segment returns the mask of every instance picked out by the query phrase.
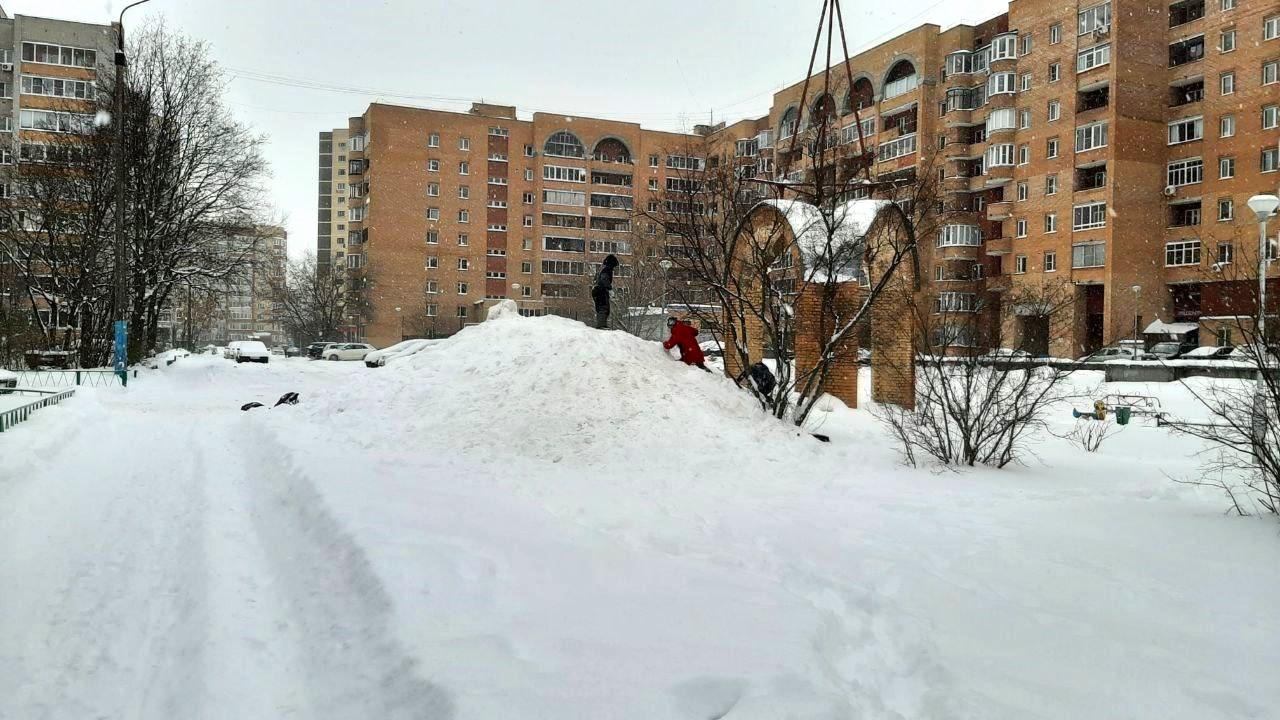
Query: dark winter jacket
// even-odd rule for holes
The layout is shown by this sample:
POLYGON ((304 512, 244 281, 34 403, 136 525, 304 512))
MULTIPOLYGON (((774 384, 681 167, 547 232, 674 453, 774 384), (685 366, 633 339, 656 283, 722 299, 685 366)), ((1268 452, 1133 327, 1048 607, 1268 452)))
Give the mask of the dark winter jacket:
POLYGON ((591 295, 597 311, 602 311, 608 307, 610 295, 612 290, 614 270, 618 264, 617 257, 611 254, 605 258, 592 286, 591 295))
POLYGON ((680 349, 682 361, 690 365, 698 365, 703 363, 705 358, 697 340, 697 330, 687 322, 677 321, 671 328, 671 335, 663 344, 664 349, 668 350, 677 345, 680 349))

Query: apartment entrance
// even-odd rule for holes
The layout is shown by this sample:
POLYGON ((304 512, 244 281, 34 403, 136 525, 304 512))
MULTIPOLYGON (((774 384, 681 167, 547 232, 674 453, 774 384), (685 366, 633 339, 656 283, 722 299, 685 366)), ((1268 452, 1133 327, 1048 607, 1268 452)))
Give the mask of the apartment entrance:
POLYGON ((1027 315, 1019 317, 1020 348, 1036 357, 1049 356, 1050 324, 1050 317, 1043 315, 1027 315))

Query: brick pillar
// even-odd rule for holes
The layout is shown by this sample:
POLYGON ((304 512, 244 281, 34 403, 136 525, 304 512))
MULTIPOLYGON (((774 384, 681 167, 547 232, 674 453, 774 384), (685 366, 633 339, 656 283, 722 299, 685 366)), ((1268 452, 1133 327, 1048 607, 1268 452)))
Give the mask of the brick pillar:
MULTIPOLYGON (((811 289, 798 297, 795 306, 795 346, 797 381, 816 367, 823 338, 833 331, 834 319, 829 318, 823 323, 822 292, 818 289, 811 289)), ((858 385, 857 332, 851 334, 835 348, 836 358, 829 368, 824 390, 850 407, 857 407, 858 385)), ((861 299, 861 290, 856 283, 844 283, 837 287, 834 302, 836 311, 840 317, 849 317, 855 312, 861 299)))
POLYGON ((897 278, 886 286, 871 308, 872 378, 872 397, 877 402, 894 404, 910 409, 915 407, 915 343, 917 331, 911 309, 913 301, 911 289, 904 278, 897 278))
MULTIPOLYGON (((725 351, 724 359, 725 375, 731 378, 737 378, 745 369, 740 366, 735 343, 739 341, 738 334, 740 329, 737 320, 728 312, 723 312, 722 325, 724 329, 725 351)), ((747 347, 749 363, 753 364, 760 361, 763 356, 763 328, 758 318, 748 312, 744 322, 746 337, 741 339, 747 347)))

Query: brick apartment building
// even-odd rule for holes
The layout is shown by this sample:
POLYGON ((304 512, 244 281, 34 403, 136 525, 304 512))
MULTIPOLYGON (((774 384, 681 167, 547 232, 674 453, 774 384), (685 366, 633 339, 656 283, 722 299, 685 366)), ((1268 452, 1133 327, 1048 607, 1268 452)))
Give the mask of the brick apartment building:
POLYGON ((1280 6, 1273 0, 1209 0, 1052 3, 1045 0, 1012 0, 1006 13, 974 26, 921 26, 850 58, 853 88, 841 78, 830 98, 816 82, 802 99, 803 80, 775 94, 769 115, 692 135, 651 132, 627 123, 541 114, 518 121, 513 108, 477 104, 469 114, 374 105, 342 131, 349 133, 346 164, 324 154, 327 132, 321 135, 320 261, 355 267, 369 261, 378 279, 374 320, 363 334, 377 344, 402 336, 394 307, 409 308, 424 286, 434 288, 436 318, 471 322, 484 298, 512 295, 530 312, 555 311, 562 272, 589 272, 611 234, 605 227, 627 222, 628 210, 665 187, 665 172, 727 149, 759 177, 776 177, 775 153, 819 111, 837 115, 843 142, 854 142, 853 107, 858 107, 868 148, 875 146, 878 177, 936 173, 942 188, 940 230, 921 252, 927 290, 946 308, 977 310, 1013 344, 1030 338, 1051 354, 1073 356, 1125 337, 1152 321, 1199 323, 1201 343, 1213 343, 1223 317, 1253 313, 1253 300, 1222 268, 1256 261, 1257 225, 1244 203, 1253 193, 1275 192, 1280 178, 1280 6), (1049 336, 1036 318, 1000 312, 1003 299, 1048 280, 1070 287, 1070 332, 1049 336), (324 176, 325 163, 347 187, 346 235, 326 227, 344 200, 324 176))

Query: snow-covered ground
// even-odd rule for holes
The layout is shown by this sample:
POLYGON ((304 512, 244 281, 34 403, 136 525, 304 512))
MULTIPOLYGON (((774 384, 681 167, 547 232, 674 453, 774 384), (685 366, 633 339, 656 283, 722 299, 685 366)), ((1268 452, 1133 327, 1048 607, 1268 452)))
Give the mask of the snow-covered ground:
MULTIPOLYGON (((0 438, 0 718, 557 718, 774 720, 780 718, 1265 718, 1278 709, 1280 528, 1269 519, 1225 517, 1223 498, 1169 480, 1196 474, 1198 445, 1137 421, 1090 455, 1048 435, 1024 467, 961 472, 905 468, 869 412, 832 406, 821 418, 828 445, 762 418, 732 383, 665 358, 657 344, 551 317, 488 322, 384 368, 277 358, 264 367, 197 355, 143 375, 126 389, 85 389, 0 438), (301 393, 301 405, 241 413, 245 401, 271 402, 287 390, 301 393)), ((1155 392, 1176 412, 1194 409, 1180 385, 1115 385, 1105 390, 1155 392)))

